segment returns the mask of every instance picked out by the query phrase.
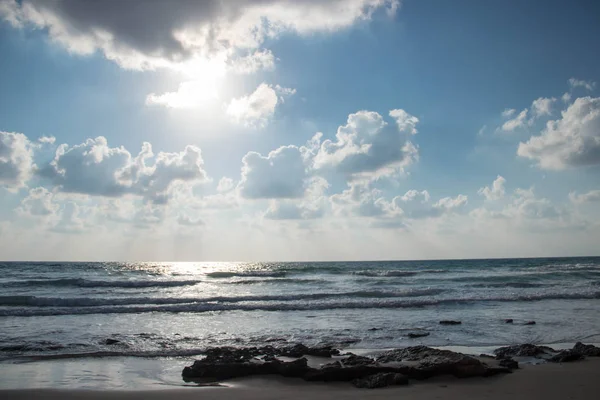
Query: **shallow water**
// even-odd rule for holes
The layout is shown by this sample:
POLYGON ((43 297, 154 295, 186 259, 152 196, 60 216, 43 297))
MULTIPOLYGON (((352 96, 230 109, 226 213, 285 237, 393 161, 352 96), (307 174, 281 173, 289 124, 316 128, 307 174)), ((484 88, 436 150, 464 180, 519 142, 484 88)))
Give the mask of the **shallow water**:
POLYGON ((491 346, 525 342, 550 343, 600 340, 600 258, 564 258, 560 259, 532 259, 316 263, 5 263, 0 265, 0 360, 7 362, 45 358, 101 355, 159 357, 193 356, 207 347, 226 345, 243 346, 297 342, 308 344, 327 343, 349 349, 360 348, 378 349, 418 344, 438 346, 491 346), (417 330, 430 332, 426 338, 410 339, 406 334, 417 330), (462 325, 442 326, 437 322, 442 319, 459 319, 462 325), (106 338, 120 340, 117 344, 105 345, 106 338), (505 324, 504 318, 514 318, 514 324, 505 324), (537 325, 523 325, 528 320, 535 320, 537 325))

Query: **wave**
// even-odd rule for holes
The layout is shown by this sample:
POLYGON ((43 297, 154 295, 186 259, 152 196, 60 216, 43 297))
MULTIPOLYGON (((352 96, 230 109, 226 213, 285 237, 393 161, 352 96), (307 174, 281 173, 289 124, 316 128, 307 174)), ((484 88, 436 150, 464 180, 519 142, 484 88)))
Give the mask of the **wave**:
POLYGON ((134 313, 160 312, 167 313, 196 313, 234 311, 310 311, 344 309, 395 309, 434 306, 446 304, 464 304, 480 302, 514 302, 552 300, 600 299, 600 291, 590 293, 553 293, 522 296, 494 297, 465 297, 419 300, 413 299, 393 300, 357 301, 353 300, 347 301, 321 302, 279 302, 259 301, 252 303, 239 304, 229 303, 204 303, 126 306, 99 306, 64 308, 17 308, 0 310, 0 316, 43 316, 97 314, 134 313))
POLYGON ((273 278, 269 279, 246 279, 231 281, 222 282, 222 284, 240 285, 253 284, 277 284, 275 283, 283 284, 311 284, 326 283, 328 280, 320 279, 313 279, 291 278, 273 278))
POLYGON ((547 284, 538 283, 524 282, 504 282, 502 283, 482 283, 469 285, 469 287, 484 288, 503 288, 507 287, 514 288, 534 288, 550 286, 547 284))
POLYGON ((204 303, 232 303, 258 301, 268 302, 273 301, 284 301, 317 300, 342 297, 375 298, 420 297, 440 294, 444 290, 427 288, 423 289, 413 289, 401 291, 363 291, 328 293, 318 293, 283 295, 254 295, 230 297, 226 296, 220 296, 196 298, 190 297, 144 297, 122 298, 69 298, 25 296, 0 296, 0 306, 55 307, 87 307, 110 306, 145 305, 162 305, 204 303))
POLYGON ((245 277, 274 277, 272 278, 284 277, 287 275, 287 271, 217 271, 215 272, 206 273, 206 276, 212 278, 222 278, 245 277))
POLYGON ((9 282, 8 285, 13 286, 53 286, 68 287, 68 286, 89 288, 102 287, 127 288, 171 287, 190 286, 200 283, 198 280, 113 280, 89 280, 81 278, 63 278, 61 279, 40 279, 16 281, 9 282))

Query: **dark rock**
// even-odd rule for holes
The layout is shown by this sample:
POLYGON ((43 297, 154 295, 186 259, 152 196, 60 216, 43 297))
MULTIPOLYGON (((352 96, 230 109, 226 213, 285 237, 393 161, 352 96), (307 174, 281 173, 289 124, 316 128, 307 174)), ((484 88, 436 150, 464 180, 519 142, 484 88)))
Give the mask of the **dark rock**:
POLYGON ((576 361, 584 359, 584 355, 574 350, 563 350, 548 359, 548 361, 553 362, 557 362, 559 363, 576 361))
POLYGON ((502 372, 506 372, 505 369, 492 369, 484 363, 473 357, 447 350, 434 349, 426 346, 415 346, 402 349, 393 350, 383 354, 377 358, 377 362, 382 363, 387 363, 407 361, 419 361, 418 365, 413 367, 411 371, 403 371, 404 374, 417 379, 423 379, 434 376, 441 375, 452 375, 456 377, 463 378, 475 376, 487 376, 502 372))
POLYGON ((370 358, 371 357, 359 356, 354 354, 350 354, 349 356, 341 360, 341 364, 344 366, 358 366, 362 365, 364 366, 376 364, 374 359, 370 358))
POLYGON ((505 319, 505 323, 511 324, 513 323, 513 319, 505 319))
POLYGON ((444 325, 458 325, 462 323, 461 321, 449 320, 443 320, 439 321, 439 324, 444 325))
POLYGON ((411 332, 407 334, 407 337, 412 338, 417 338, 429 336, 431 334, 428 332, 411 332))
POLYGON ((539 346, 531 344, 523 344, 521 345, 517 345, 502 347, 495 350, 494 349, 494 353, 498 359, 514 357, 529 357, 552 356, 556 351, 550 347, 544 346, 539 346))
POLYGON ((112 345, 116 344, 121 343, 121 341, 116 339, 109 338, 104 341, 105 346, 106 345, 112 345))
POLYGON ((527 321, 529 322, 525 322, 524 325, 536 325, 536 321, 527 321))
POLYGON ((219 362, 207 361, 206 359, 195 361, 191 367, 185 367, 182 373, 183 378, 208 379, 221 380, 254 375, 263 375, 276 374, 288 377, 302 377, 309 369, 306 358, 302 358, 291 362, 285 362, 277 360, 268 362, 228 362, 230 361, 219 362))
POLYGON ((600 347, 597 347, 593 345, 587 345, 580 342, 577 342, 573 348, 573 350, 585 356, 594 357, 600 357, 600 347))
POLYGON ((512 370, 514 369, 518 369, 519 367, 518 362, 515 360, 511 358, 504 358, 499 361, 498 365, 501 367, 507 368, 512 370))
POLYGON ((275 373, 284 377, 301 377, 309 370, 306 358, 301 358, 295 361, 287 362, 283 362, 281 361, 277 362, 273 362, 274 371, 275 373))
POLYGON ((339 350, 335 349, 331 346, 313 347, 308 347, 302 344, 298 344, 291 347, 283 348, 279 350, 279 355, 284 356, 296 358, 306 355, 321 357, 329 357, 340 354, 339 350))
POLYGON ((352 381, 353 385, 358 388, 366 388, 371 389, 380 388, 393 385, 407 385, 409 382, 408 377, 398 373, 379 373, 374 375, 373 375, 362 378, 356 379, 352 381))
POLYGON ((376 331, 380 330, 380 328, 372 327, 374 328, 370 328, 369 331, 376 331))

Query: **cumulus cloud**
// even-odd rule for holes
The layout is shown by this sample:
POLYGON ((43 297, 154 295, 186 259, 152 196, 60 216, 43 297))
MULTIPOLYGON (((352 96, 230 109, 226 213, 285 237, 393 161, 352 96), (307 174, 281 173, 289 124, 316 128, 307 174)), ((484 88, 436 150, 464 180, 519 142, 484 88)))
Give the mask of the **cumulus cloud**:
POLYGON ((227 108, 226 112, 233 120, 246 126, 260 128, 266 126, 270 119, 273 115, 278 104, 284 101, 286 97, 293 95, 296 89, 283 88, 278 85, 274 87, 267 84, 261 83, 254 92, 246 96, 232 99, 227 108))
POLYGON ((36 216, 43 217, 56 214, 59 208, 58 204, 54 202, 54 195, 44 187, 39 187, 30 189, 28 195, 21 201, 21 205, 16 210, 18 214, 26 216, 36 216))
POLYGON ((307 187, 304 198, 299 200, 281 199, 274 199, 270 200, 269 207, 264 214, 264 218, 276 220, 307 220, 320 218, 324 216, 327 208, 328 202, 325 192, 329 186, 328 182, 324 179, 319 177, 314 177, 309 179, 306 185, 307 187))
POLYGON ((591 91, 595 89, 596 85, 596 82, 592 81, 587 81, 574 78, 570 78, 568 82, 571 89, 579 88, 580 87, 586 89, 587 91, 591 91))
POLYGON ((432 218, 438 218, 444 215, 459 212, 468 202, 467 196, 461 194, 455 197, 445 197, 433 202, 428 191, 409 190, 403 195, 394 197, 391 201, 385 199, 381 191, 370 187, 365 182, 351 182, 347 190, 331 196, 330 200, 334 211, 337 215, 344 216, 369 218, 373 222, 373 226, 387 228, 394 228, 406 226, 407 222, 413 220, 432 218))
POLYGON ((47 144, 51 145, 55 143, 56 139, 54 136, 43 136, 39 138, 38 141, 39 142, 43 144, 47 144))
POLYGON ((23 187, 30 178, 35 167, 33 160, 33 145, 25 135, 21 133, 7 132, 0 131, 0 184, 8 189, 17 189, 23 187))
POLYGON ((300 148, 291 145, 281 147, 269 153, 266 157, 256 152, 249 152, 243 157, 242 162, 241 179, 238 186, 241 197, 249 199, 266 199, 299 198, 305 195, 307 173, 304 159, 300 148))
MULTIPOLYGON (((515 117, 503 123, 501 127, 502 131, 508 132, 513 131, 526 125, 527 121, 528 110, 529 109, 525 108, 515 117)), ((509 116, 515 113, 509 113, 508 116, 509 116)), ((502 113, 504 115, 506 111, 502 113)))
POLYGON ((491 187, 487 186, 483 187, 478 190, 478 194, 479 194, 485 197, 485 199, 491 201, 500 199, 504 197, 505 193, 505 187, 506 179, 499 175, 493 182, 491 187))
POLYGON ((514 109, 505 109, 501 114, 503 117, 508 118, 515 114, 516 112, 516 110, 514 109))
POLYGON ((518 155, 535 161, 539 167, 544 169, 559 170, 571 167, 587 166, 600 164, 600 98, 582 97, 575 100, 566 110, 562 111, 562 116, 559 120, 548 121, 547 125, 538 136, 532 136, 526 143, 520 142, 518 149, 518 155))
POLYGON ((275 58, 271 50, 259 50, 238 58, 231 61, 231 68, 234 72, 242 74, 251 74, 261 70, 273 70, 275 67, 275 58))
POLYGON ((557 98, 548 98, 540 97, 532 102, 531 110, 533 115, 533 117, 537 117, 548 116, 552 114, 552 106, 556 99, 557 98))
POLYGON ((233 179, 227 177, 223 177, 219 180, 217 188, 218 193, 219 192, 227 192, 234 188, 234 184, 233 179))
POLYGON ((284 32, 294 32, 301 35, 317 32, 329 32, 345 28, 360 20, 369 20, 374 12, 380 8, 394 13, 399 4, 399 0, 360 0, 306 1, 270 0, 257 2, 250 0, 231 1, 221 0, 196 1, 186 0, 173 3, 164 1, 142 0, 99 2, 64 0, 1 0, 0 15, 17 27, 29 26, 47 31, 50 38, 74 53, 88 55, 100 50, 107 58, 128 69, 152 69, 164 67, 177 67, 188 60, 200 57, 211 57, 216 54, 224 54, 228 57, 236 57, 239 52, 259 49, 267 38, 273 38, 284 32))
POLYGON ((322 134, 316 134, 309 145, 313 149, 314 155, 314 167, 318 170, 332 170, 345 175, 352 179, 374 179, 385 176, 390 176, 403 172, 405 168, 418 159, 418 149, 408 138, 417 133, 416 126, 419 120, 403 110, 391 110, 389 114, 396 121, 396 127, 390 126, 379 113, 371 111, 361 111, 349 115, 346 124, 338 128, 334 142, 328 139, 321 142, 322 134))
POLYGON ((95 139, 88 139, 82 144, 71 146, 63 144, 58 147, 53 161, 39 171, 41 175, 50 179, 64 192, 111 197, 116 197, 132 194, 141 196, 156 203, 163 203, 167 201, 169 187, 176 182, 208 181, 208 176, 203 167, 203 161, 200 149, 194 146, 187 146, 181 153, 169 153, 161 152, 154 154, 150 143, 145 142, 139 154, 135 157, 123 147, 110 147, 105 137, 99 137, 95 139))
POLYGON ((600 202, 600 190, 592 190, 590 191, 582 194, 578 194, 574 192, 573 192, 569 194, 569 198, 573 203, 578 204, 588 203, 595 202, 600 202))

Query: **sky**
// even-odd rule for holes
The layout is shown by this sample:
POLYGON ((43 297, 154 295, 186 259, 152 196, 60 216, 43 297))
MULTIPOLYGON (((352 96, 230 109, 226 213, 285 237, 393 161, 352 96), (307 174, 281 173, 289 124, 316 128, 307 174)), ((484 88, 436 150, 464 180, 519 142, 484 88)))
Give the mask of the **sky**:
POLYGON ((600 52, 600 5, 597 1, 357 0, 246 0, 89 2, 74 0, 0 0, 0 259, 9 260, 276 261, 477 258, 600 255, 600 52))

